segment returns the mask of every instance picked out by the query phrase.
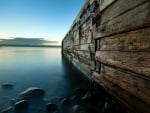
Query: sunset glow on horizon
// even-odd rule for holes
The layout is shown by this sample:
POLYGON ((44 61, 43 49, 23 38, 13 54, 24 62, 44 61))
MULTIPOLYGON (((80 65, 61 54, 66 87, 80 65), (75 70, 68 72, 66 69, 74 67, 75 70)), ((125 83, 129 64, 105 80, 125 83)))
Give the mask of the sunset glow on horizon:
POLYGON ((0 0, 0 39, 9 39, 13 37, 37 38, 44 38, 45 40, 52 41, 58 41, 60 42, 68 31, 73 21, 77 15, 83 5, 85 1, 86 0, 0 0))

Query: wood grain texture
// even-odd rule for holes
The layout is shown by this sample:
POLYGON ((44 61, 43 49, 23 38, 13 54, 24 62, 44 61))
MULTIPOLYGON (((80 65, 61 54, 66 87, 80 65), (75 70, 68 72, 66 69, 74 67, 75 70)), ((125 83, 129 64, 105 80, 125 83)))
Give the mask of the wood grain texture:
POLYGON ((129 51, 142 51, 140 50, 146 51, 150 51, 150 27, 149 27, 147 28, 146 28, 138 30, 128 32, 121 34, 116 35, 108 37, 107 37, 100 39, 100 50, 114 50, 129 51))
POLYGON ((150 113, 150 77, 150 0, 97 0, 101 3, 99 9, 95 8, 89 17, 89 11, 86 11, 87 6, 89 6, 88 1, 83 12, 83 9, 79 14, 77 18, 82 17, 81 21, 78 26, 71 28, 66 36, 63 41, 64 52, 70 61, 81 71, 85 74, 87 78, 91 79, 91 74, 93 71, 98 72, 93 74, 92 79, 105 89, 112 96, 122 104, 128 110, 132 113, 150 113), (82 24, 82 18, 84 21, 82 24))
POLYGON ((128 108, 128 112, 131 113, 150 113, 150 105, 144 102, 138 98, 134 96, 125 90, 120 87, 119 85, 112 83, 112 81, 108 80, 105 76, 105 74, 99 74, 95 72, 92 75, 92 79, 94 80, 101 86, 112 96, 116 99, 114 100, 118 100, 120 104, 121 103, 127 110, 128 108))
POLYGON ((94 44, 90 43, 92 44, 85 44, 79 45, 79 50, 85 51, 94 52, 95 50, 95 48, 94 44))
POLYGON ((91 53, 86 51, 78 51, 78 55, 84 58, 91 60, 91 53))
POLYGON ((106 8, 115 1, 117 0, 100 0, 100 11, 104 10, 106 8))
POLYGON ((148 104, 150 104, 150 79, 144 79, 139 77, 135 74, 131 73, 121 70, 113 68, 107 66, 103 66, 103 72, 102 72, 108 80, 115 84, 116 84, 136 97, 142 100, 148 104))
MULTIPOLYGON (((99 38, 112 35, 129 31, 136 29, 142 28, 145 27, 150 26, 150 1, 147 0, 147 2, 135 8, 134 9, 127 12, 113 19, 112 19, 106 23, 105 24, 101 24, 99 28, 98 27, 97 36, 93 38, 96 38, 94 39, 99 38)), ((102 21, 101 19, 100 21, 102 21)))
POLYGON ((96 54, 96 60, 97 60, 105 64, 111 65, 117 67, 130 71, 141 74, 145 76, 150 77, 150 53, 148 52, 128 52, 112 51, 97 51, 96 54))
MULTIPOLYGON (((111 20, 116 17, 121 15, 122 14, 131 10, 135 8, 139 5, 140 5, 145 2, 149 0, 115 0, 115 2, 102 12, 101 19, 101 24, 103 24, 111 20)), ((103 0, 104 2, 106 1, 104 0, 103 0)))
POLYGON ((77 59, 75 57, 74 59, 73 57, 72 62, 83 74, 84 72, 84 76, 85 74, 87 78, 90 79, 91 79, 91 66, 84 63, 83 63, 77 59))
MULTIPOLYGON (((95 53, 95 48, 94 43, 90 43, 86 44, 82 44, 76 45, 72 45, 72 50, 75 50, 88 52, 95 53)), ((67 48, 68 48, 68 47, 67 46, 67 48)))

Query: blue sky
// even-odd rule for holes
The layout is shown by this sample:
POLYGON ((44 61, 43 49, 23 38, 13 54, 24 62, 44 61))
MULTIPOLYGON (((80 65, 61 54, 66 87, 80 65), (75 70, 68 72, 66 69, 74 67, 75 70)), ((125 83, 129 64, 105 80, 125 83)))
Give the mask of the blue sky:
POLYGON ((0 0, 0 39, 5 38, 12 37, 16 37, 37 38, 43 38, 48 40, 52 40, 61 41, 62 39, 68 31, 73 21, 79 12, 81 8, 85 2, 85 0, 0 0))

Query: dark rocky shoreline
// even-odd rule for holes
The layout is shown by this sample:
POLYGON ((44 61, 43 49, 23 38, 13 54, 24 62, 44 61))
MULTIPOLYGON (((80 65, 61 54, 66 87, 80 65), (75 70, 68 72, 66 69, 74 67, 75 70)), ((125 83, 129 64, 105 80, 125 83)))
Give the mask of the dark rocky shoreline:
POLYGON ((7 107, 2 110, 1 109, 1 113, 127 113, 125 109, 124 109, 107 94, 106 93, 105 91, 98 86, 88 90, 83 88, 77 88, 73 90, 73 93, 68 96, 64 97, 58 97, 51 100, 43 98, 46 92, 45 90, 40 88, 34 87, 29 88, 17 95, 19 96, 15 98, 10 101, 10 106, 7 107), (43 104, 40 108, 35 106, 33 108, 32 103, 34 102, 38 103, 38 102, 42 103, 40 102, 41 100, 43 104))

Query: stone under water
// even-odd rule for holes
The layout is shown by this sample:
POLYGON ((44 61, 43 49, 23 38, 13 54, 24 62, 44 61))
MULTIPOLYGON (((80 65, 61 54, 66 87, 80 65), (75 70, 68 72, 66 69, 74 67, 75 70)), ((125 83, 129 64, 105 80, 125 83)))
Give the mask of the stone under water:
POLYGON ((12 111, 14 109, 10 106, 6 108, 1 111, 1 113, 8 113, 12 111))
POLYGON ((10 83, 4 83, 0 85, 2 88, 12 88, 14 85, 10 83))
POLYGON ((49 112, 54 112, 58 110, 58 109, 57 105, 52 103, 48 103, 47 105, 46 103, 46 111, 49 112))
POLYGON ((32 97, 39 96, 43 96, 45 93, 44 89, 35 87, 30 87, 32 88, 29 88, 19 94, 20 97, 32 97))
POLYGON ((29 102, 26 100, 22 100, 17 102, 16 101, 14 108, 15 111, 18 112, 23 110, 27 110, 27 109, 29 106, 29 102))

